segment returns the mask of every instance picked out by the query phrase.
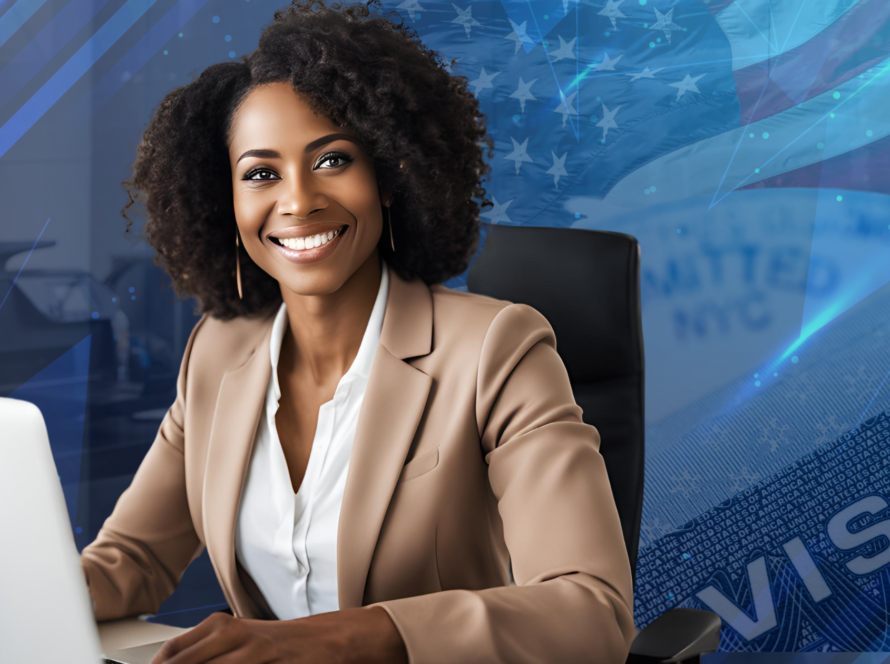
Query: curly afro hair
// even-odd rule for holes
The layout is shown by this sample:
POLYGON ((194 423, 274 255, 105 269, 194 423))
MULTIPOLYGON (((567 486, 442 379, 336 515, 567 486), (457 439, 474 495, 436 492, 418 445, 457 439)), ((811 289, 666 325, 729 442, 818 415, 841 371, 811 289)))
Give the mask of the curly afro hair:
POLYGON ((368 18, 371 3, 325 6, 322 0, 294 0, 290 6, 275 12, 273 21, 263 31, 256 50, 237 61, 211 65, 195 80, 170 92, 153 113, 138 148, 132 180, 122 182, 131 197, 121 214, 132 224, 126 212, 135 201, 144 204, 146 213, 144 237, 157 252, 154 262, 167 271, 180 298, 198 297, 197 314, 206 313, 223 321, 239 316, 266 316, 279 307, 282 298, 279 283, 253 262, 243 247, 235 248, 236 223, 227 143, 233 115, 248 93, 258 85, 287 81, 314 112, 353 129, 360 137, 375 169, 379 187, 397 192, 390 211, 399 251, 390 250, 388 233, 383 233, 377 249, 397 275, 435 285, 465 271, 479 244, 480 207, 491 206, 480 180, 491 171, 483 156, 483 143, 492 157, 494 147, 475 96, 467 90, 467 77, 451 75, 443 66, 437 52, 426 48, 412 29, 378 14, 368 18), (244 299, 238 299, 234 250, 239 252, 244 299))

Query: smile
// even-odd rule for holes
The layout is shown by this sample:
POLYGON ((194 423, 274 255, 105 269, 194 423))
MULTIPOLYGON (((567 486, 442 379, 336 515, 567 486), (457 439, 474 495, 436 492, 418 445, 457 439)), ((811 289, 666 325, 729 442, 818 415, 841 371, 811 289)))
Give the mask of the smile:
POLYGON ((308 263, 320 260, 331 254, 339 243, 342 236, 350 227, 347 225, 339 230, 321 234, 298 238, 281 239, 274 237, 269 238, 279 252, 289 261, 297 263, 308 263))

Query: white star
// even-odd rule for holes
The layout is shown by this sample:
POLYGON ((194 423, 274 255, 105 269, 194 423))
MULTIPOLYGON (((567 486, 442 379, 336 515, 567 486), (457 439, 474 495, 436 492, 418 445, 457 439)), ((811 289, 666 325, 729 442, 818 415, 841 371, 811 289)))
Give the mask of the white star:
POLYGON ((655 74, 664 68, 660 68, 655 70, 650 70, 647 66, 642 72, 628 73, 627 75, 631 77, 631 82, 636 81, 643 78, 655 79, 655 74))
POLYGON ((563 120, 562 125, 565 126, 568 115, 572 115, 577 116, 578 114, 577 110, 571 105, 577 93, 577 91, 567 98, 566 99, 560 89, 561 103, 554 111, 563 115, 563 120))
POLYGON ((511 19, 510 22, 514 29, 512 33, 504 38, 506 39, 515 41, 515 45, 514 56, 518 51, 522 43, 529 46, 528 50, 530 51, 535 44, 531 37, 527 35, 526 29, 527 21, 518 26, 512 20, 511 19))
POLYGON ((672 21, 673 7, 665 14, 661 14, 658 9, 655 9, 657 19, 656 23, 651 25, 650 29, 663 31, 665 34, 669 44, 671 43, 671 34, 673 30, 681 31, 683 28, 672 21))
POLYGON ((452 5, 458 13, 458 17, 451 21, 452 23, 456 23, 464 26, 467 37, 470 38, 470 30, 471 26, 481 26, 482 24, 475 20, 472 16, 472 5, 465 10, 462 10, 452 3, 452 5))
POLYGON ((558 190, 558 181, 560 176, 564 175, 568 175, 564 165, 568 152, 564 153, 562 157, 558 157, 551 151, 553 162, 552 167, 545 172, 548 174, 554 174, 554 185, 558 190))
POLYGON ((707 74, 703 74, 693 78, 687 73, 682 81, 669 84, 669 86, 678 88, 677 98, 677 102, 687 91, 699 93, 700 92, 695 84, 695 83, 707 74))
POLYGON ((485 89, 494 87, 491 81, 502 72, 495 72, 491 74, 486 74, 484 67, 482 67, 481 72, 478 78, 472 81, 467 84, 475 87, 474 93, 478 98, 478 93, 480 89, 485 89))
POLYGON ((516 140, 511 137, 511 140, 513 144, 513 152, 503 158, 505 159, 514 161, 516 169, 516 173, 518 176, 522 162, 533 162, 526 152, 527 145, 529 139, 527 139, 520 145, 516 140))
POLYGON ((594 68, 595 71, 615 71, 615 65, 623 56, 623 54, 612 60, 609 58, 608 54, 604 52, 604 58, 603 62, 595 65, 594 68))
POLYGON ((415 20, 415 13, 419 11, 422 12, 424 10, 417 0, 406 0, 399 5, 397 5, 397 9, 405 10, 409 13, 411 20, 415 20))
POLYGON ((556 62, 562 59, 567 58, 575 59, 575 56, 572 50, 576 40, 574 39, 570 42, 565 42, 561 35, 557 35, 560 41, 560 47, 556 50, 548 54, 554 56, 553 62, 556 62))
POLYGON ((608 3, 606 7, 599 12, 598 15, 606 16, 611 19, 613 30, 617 30, 617 25, 616 18, 627 18, 620 10, 619 7, 625 0, 607 0, 608 3))
POLYGON ((489 218, 491 224, 512 223, 511 219, 506 215, 506 210, 515 199, 513 199, 503 204, 499 204, 496 198, 492 196, 493 208, 489 211, 480 213, 481 217, 489 218))
POLYGON ((621 106, 616 107, 614 110, 610 111, 603 102, 602 106, 603 110, 603 117, 595 126, 603 128, 603 141, 605 141, 608 130, 612 128, 618 129, 618 126, 614 118, 621 106))
POLYGON ((509 95, 510 98, 515 98, 520 100, 522 113, 524 113, 524 102, 527 100, 534 100, 538 99, 530 92, 530 87, 539 79, 535 79, 526 84, 520 76, 517 90, 509 95))

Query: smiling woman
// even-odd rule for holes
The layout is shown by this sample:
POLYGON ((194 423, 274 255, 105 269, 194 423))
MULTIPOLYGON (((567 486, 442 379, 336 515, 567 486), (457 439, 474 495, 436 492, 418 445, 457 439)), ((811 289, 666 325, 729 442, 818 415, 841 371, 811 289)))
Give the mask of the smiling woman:
POLYGON ((491 170, 482 153, 485 144, 492 155, 493 141, 487 134, 485 119, 465 77, 450 75, 436 51, 429 50, 396 12, 370 13, 379 0, 345 6, 308 0, 299 0, 275 13, 275 19, 262 33, 257 50, 234 61, 207 67, 196 80, 169 93, 152 116, 138 150, 132 178, 124 183, 130 194, 124 217, 133 203, 143 203, 147 213, 144 234, 180 295, 198 297, 200 310, 220 319, 268 314, 282 303, 281 281, 304 292, 332 291, 342 284, 361 258, 374 262, 367 250, 374 243, 385 262, 404 279, 418 277, 428 284, 440 283, 465 271, 478 246, 481 207, 491 206, 480 181, 491 170), (329 260, 322 251, 305 256, 282 250, 272 240, 298 219, 307 234, 347 228, 329 260), (238 296, 235 254, 236 231, 240 232, 238 252, 243 299, 238 296), (281 215, 286 207, 291 215, 271 224, 263 218, 274 208, 281 215))
POLYGON ((450 289, 439 283, 466 270, 478 244, 485 164, 482 144, 493 145, 465 77, 453 76, 407 29, 358 5, 303 4, 298 0, 263 31, 257 50, 240 61, 215 65, 162 100, 140 143, 130 190, 147 208, 146 236, 180 294, 197 297, 202 314, 185 347, 174 401, 134 479, 81 559, 98 621, 154 612, 174 592, 186 568, 206 547, 232 615, 218 613, 162 647, 152 664, 282 663, 625 662, 635 632, 630 565, 596 430, 583 421, 549 321, 531 306, 450 289))

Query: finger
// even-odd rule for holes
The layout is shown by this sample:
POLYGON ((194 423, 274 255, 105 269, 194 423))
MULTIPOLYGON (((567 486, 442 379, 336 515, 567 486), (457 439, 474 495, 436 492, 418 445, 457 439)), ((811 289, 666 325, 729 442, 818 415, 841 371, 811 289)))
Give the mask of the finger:
POLYGON ((204 639, 215 631, 224 629, 229 619, 233 619, 233 617, 223 613, 214 613, 196 626, 166 642, 152 660, 150 664, 162 664, 172 657, 204 639))
POLYGON ((179 652, 172 657, 164 661, 163 664, 203 664, 225 654, 232 652, 245 645, 241 630, 231 629, 214 630, 203 639, 179 652))

